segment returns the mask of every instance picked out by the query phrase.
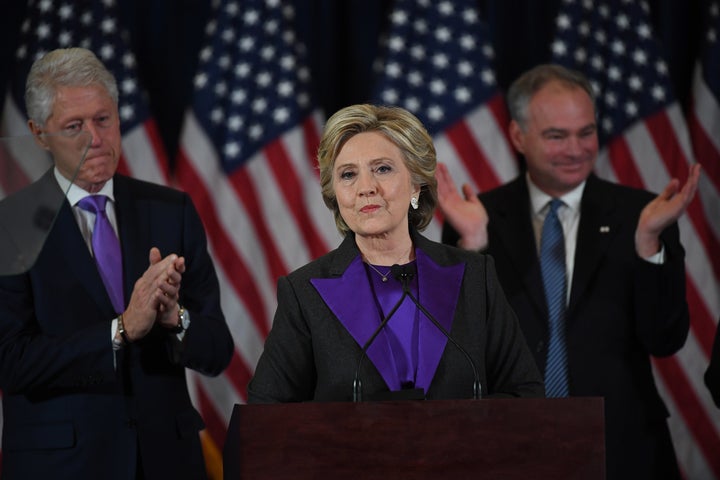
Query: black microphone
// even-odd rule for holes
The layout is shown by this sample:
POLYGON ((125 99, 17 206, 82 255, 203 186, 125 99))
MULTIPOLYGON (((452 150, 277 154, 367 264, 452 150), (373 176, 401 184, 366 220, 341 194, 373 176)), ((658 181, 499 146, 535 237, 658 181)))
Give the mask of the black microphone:
POLYGON ((394 278, 400 281, 403 287, 403 296, 408 296, 417 307, 443 334, 465 357, 468 361, 471 367, 474 376, 473 387, 473 399, 481 399, 481 385, 477 369, 470 355, 449 333, 434 317, 414 296, 410 290, 409 284, 415 274, 415 265, 409 265, 401 266, 396 264, 391 267, 391 272, 394 278))
POLYGON ((360 370, 363 362, 366 357, 369 348, 382 329, 386 326, 390 319, 400 306, 406 297, 408 292, 407 293, 403 287, 403 293, 398 301, 376 329, 371 336, 365 343, 362 348, 362 352, 357 364, 354 376, 353 387, 353 402, 362 402, 362 386, 360 378, 360 370))

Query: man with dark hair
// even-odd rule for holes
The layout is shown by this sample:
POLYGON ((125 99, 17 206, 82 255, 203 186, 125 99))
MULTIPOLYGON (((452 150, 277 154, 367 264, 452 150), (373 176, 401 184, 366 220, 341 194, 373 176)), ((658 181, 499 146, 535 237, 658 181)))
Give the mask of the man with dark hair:
POLYGON ((482 251, 494 257, 499 277, 544 378, 548 397, 601 396, 605 398, 607 478, 612 479, 655 479, 680 477, 666 419, 669 413, 658 393, 651 369, 650 356, 670 356, 683 346, 690 327, 685 292, 684 254, 676 222, 696 193, 700 167, 694 164, 684 187, 674 178, 659 196, 605 181, 592 174, 599 150, 593 88, 582 74, 557 65, 540 65, 515 80, 507 95, 512 120, 508 129, 514 146, 525 158, 528 171, 507 184, 477 196, 467 184, 460 196, 445 166, 438 166, 439 202, 447 220, 442 241, 468 249, 482 251))

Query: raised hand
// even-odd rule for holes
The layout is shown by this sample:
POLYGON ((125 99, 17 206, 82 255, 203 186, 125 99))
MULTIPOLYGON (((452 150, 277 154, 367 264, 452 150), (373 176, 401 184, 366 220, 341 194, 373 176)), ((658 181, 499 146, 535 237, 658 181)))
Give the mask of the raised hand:
POLYGON ((446 219, 458 233, 460 237, 458 244, 462 249, 479 251, 485 249, 488 243, 487 232, 487 226, 489 219, 487 212, 470 185, 466 183, 462 187, 463 196, 461 197, 446 165, 438 162, 436 173, 436 177, 438 184, 438 198, 439 206, 446 219))
POLYGON ((678 179, 674 178, 670 181, 663 191, 642 210, 639 218, 635 236, 636 251, 641 258, 647 258, 660 251, 660 243, 659 236, 665 228, 677 220, 685 211, 692 200, 697 190, 701 168, 699 164, 695 164, 690 167, 688 178, 681 190, 679 187, 680 183, 678 179))

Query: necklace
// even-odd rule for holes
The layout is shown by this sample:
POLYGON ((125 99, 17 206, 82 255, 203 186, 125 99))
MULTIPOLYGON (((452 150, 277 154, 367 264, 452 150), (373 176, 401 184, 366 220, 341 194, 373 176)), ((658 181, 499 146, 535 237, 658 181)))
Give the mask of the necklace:
MULTIPOLYGON (((370 262, 366 257, 366 264, 381 277, 381 281, 386 284, 389 276, 393 268, 388 269, 388 271, 384 274, 374 266, 370 262)), ((412 249, 412 245, 410 250, 401 256, 394 264, 398 264, 404 257, 409 256, 412 249)))
POLYGON ((390 269, 384 274, 381 272, 371 264, 367 263, 368 266, 373 270, 380 275, 382 283, 386 283, 388 280, 388 275, 391 273, 392 269, 390 269))

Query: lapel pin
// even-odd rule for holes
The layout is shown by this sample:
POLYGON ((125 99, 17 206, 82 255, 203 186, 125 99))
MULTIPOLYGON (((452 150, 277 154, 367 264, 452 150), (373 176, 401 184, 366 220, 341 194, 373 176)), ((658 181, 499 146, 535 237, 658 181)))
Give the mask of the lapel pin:
POLYGON ((609 233, 610 229, 610 227, 608 226, 600 226, 600 230, 599 228, 600 233, 609 233))

